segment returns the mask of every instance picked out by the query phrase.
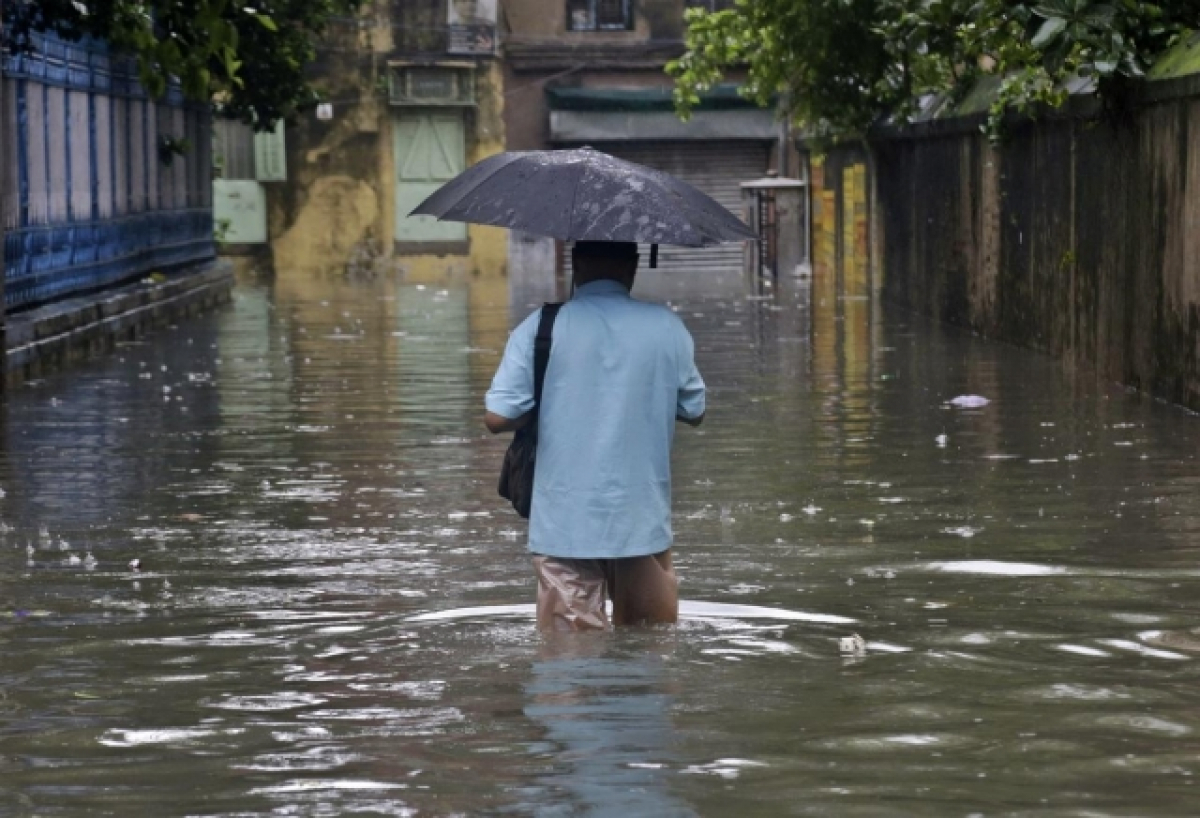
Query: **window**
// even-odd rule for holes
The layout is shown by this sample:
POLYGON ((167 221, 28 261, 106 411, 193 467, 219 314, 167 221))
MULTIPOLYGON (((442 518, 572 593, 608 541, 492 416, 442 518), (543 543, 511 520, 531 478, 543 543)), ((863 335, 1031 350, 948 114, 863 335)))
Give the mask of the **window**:
POLYGON ((572 31, 628 30, 633 28, 633 23, 630 0, 567 0, 567 28, 572 31))
POLYGON ((415 66, 394 64, 390 75, 389 96, 390 104, 405 106, 427 106, 436 105, 459 106, 471 106, 475 104, 473 75, 471 67, 453 66, 415 66))

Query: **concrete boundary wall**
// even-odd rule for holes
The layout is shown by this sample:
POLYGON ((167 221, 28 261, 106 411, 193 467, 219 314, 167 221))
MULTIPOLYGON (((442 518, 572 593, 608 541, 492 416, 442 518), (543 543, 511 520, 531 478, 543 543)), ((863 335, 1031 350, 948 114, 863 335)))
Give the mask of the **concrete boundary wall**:
POLYGON ((170 324, 230 302, 234 279, 232 265, 225 260, 178 271, 161 281, 143 281, 95 294, 73 297, 11 316, 8 323, 5 382, 10 386, 62 369, 72 363, 104 354, 119 343, 136 340, 155 328, 170 324))
MULTIPOLYGON (((978 118, 929 123, 882 133, 871 141, 874 270, 886 299, 990 337, 1030 347, 1097 370, 1100 375, 1200 411, 1200 84, 1192 79, 1151 84, 1134 115, 1118 125, 1075 114, 1015 123, 1003 144, 994 148, 980 130, 978 118)), ((832 151, 830 161, 855 148, 832 151)))

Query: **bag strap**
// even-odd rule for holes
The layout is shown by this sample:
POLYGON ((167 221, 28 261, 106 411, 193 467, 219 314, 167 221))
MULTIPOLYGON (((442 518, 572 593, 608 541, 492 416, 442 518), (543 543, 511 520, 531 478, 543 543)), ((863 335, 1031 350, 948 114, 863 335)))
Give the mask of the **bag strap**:
POLYGON ((542 397, 544 382, 552 345, 552 330, 562 303, 546 303, 542 308, 534 348, 534 399, 535 403, 534 412, 539 411, 542 397))

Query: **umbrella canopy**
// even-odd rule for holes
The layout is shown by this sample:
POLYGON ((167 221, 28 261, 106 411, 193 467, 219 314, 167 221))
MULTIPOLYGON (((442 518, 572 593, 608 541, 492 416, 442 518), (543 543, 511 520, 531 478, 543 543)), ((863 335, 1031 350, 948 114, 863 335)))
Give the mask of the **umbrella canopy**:
POLYGON ((587 147, 573 150, 510 152, 491 157, 464 171, 421 203, 410 215, 430 215, 442 220, 499 226, 564 240, 620 241, 698 247, 757 237, 744 223, 709 196, 664 172, 621 160, 587 147))

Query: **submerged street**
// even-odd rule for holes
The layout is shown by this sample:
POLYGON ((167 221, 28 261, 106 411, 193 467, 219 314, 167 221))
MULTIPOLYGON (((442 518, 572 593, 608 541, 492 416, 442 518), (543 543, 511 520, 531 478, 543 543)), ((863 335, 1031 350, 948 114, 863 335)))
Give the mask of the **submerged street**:
POLYGON ((524 524, 494 492, 507 437, 491 438, 482 427, 483 397, 510 329, 549 294, 538 282, 477 280, 461 286, 295 277, 238 286, 234 304, 12 393, 6 408, 0 480, 0 815, 822 815, 1181 815, 1195 812, 1200 756, 1200 427, 1195 416, 1022 350, 998 345, 859 298, 842 298, 825 282, 790 284, 777 296, 750 295, 738 275, 690 279, 643 276, 633 294, 673 305, 692 331, 709 393, 708 419, 699 430, 679 428, 675 451, 675 556, 684 608, 679 628, 548 638, 535 632, 524 524), (987 405, 951 406, 957 396, 984 396, 987 405))

